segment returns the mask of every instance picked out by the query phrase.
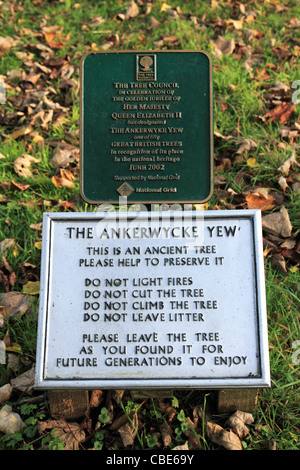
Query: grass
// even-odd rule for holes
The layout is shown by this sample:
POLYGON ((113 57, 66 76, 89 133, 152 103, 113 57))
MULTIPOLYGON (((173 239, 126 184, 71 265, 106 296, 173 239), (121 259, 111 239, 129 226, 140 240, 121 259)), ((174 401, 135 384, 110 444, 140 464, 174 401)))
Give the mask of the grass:
MULTIPOLYGON (((288 211, 293 228, 293 237, 299 236, 299 195, 292 187, 292 183, 300 180, 294 168, 289 176, 288 189, 285 193, 279 185, 278 167, 289 158, 296 141, 281 138, 278 129, 283 125, 276 121, 266 123, 262 117, 270 109, 269 90, 278 80, 289 86, 299 78, 299 41, 296 28, 290 27, 292 20, 299 17, 299 6, 297 1, 283 2, 247 2, 244 15, 242 5, 221 1, 217 7, 202 1, 170 3, 174 15, 162 10, 163 1, 154 1, 150 15, 143 6, 137 17, 124 21, 117 15, 125 14, 128 3, 120 1, 88 2, 29 0, 9 2, 5 0, 1 4, 1 37, 13 37, 17 42, 8 49, 0 49, 0 78, 5 76, 7 103, 0 106, 0 152, 6 157, 0 160, 0 186, 4 201, 0 203, 0 241, 11 238, 15 240, 15 248, 4 253, 18 281, 9 290, 22 292, 23 284, 19 282, 25 262, 35 266, 34 273, 39 277, 41 231, 31 228, 32 224, 40 224, 44 211, 69 210, 65 203, 71 203, 79 211, 92 211, 96 208, 86 204, 79 198, 79 181, 75 165, 71 168, 75 175, 73 188, 56 187, 51 180, 58 170, 51 162, 55 147, 52 142, 63 140, 75 146, 79 146, 79 94, 74 88, 62 123, 50 121, 47 126, 36 125, 33 132, 10 140, 9 135, 31 121, 27 109, 18 104, 18 97, 31 90, 18 77, 8 80, 8 73, 15 70, 23 71, 27 74, 34 70, 34 62, 41 63, 47 60, 47 51, 55 59, 63 58, 74 67, 73 79, 78 82, 81 56, 86 52, 100 50, 109 41, 114 42, 110 50, 155 49, 160 40, 164 49, 191 50, 202 49, 212 54, 214 66, 214 130, 227 138, 215 138, 215 155, 216 165, 228 158, 231 164, 216 173, 225 179, 222 188, 218 186, 207 207, 233 208, 238 206, 235 195, 228 197, 230 189, 242 198, 257 187, 268 188, 281 198, 288 211), (40 161, 31 164, 32 176, 25 179, 14 172, 14 162, 21 154, 30 154, 40 161), (228 40, 234 38, 237 46, 234 54, 214 58, 213 42, 219 35, 228 40), (60 35, 54 39, 62 42, 57 48, 45 40, 43 27, 58 26, 60 35), (257 144, 236 161, 240 141, 249 137, 257 144), (245 18, 241 30, 230 26, 229 19, 245 18), (253 59, 251 74, 243 64, 247 58, 253 59), (102 17, 104 21, 93 27, 90 22, 93 17, 102 17), (21 59, 17 52, 32 54, 28 62, 21 59), (253 156, 259 164, 251 168, 246 160, 253 156), (158 21, 157 27, 149 30, 152 16, 158 21), (184 14, 174 14, 177 6, 184 14), (30 185, 23 190, 15 185, 30 185), (35 141, 37 135, 43 139, 35 141)), ((242 442, 246 450, 265 450, 273 440, 278 450, 299 450, 299 366, 295 360, 295 342, 300 340, 299 315, 299 267, 288 260, 285 274, 271 265, 271 254, 266 254, 265 262, 270 357, 272 389, 261 390, 250 433, 242 442)), ((202 449, 219 449, 207 437, 204 424, 205 410, 209 419, 224 425, 228 416, 212 414, 215 392, 175 391, 171 404, 175 410, 175 419, 170 423, 173 433, 172 447, 183 444, 187 438, 186 418, 191 416, 196 405, 201 405, 203 413, 196 436, 202 449)), ((38 296, 30 296, 32 300, 31 313, 7 323, 7 328, 0 328, 0 341, 8 334, 13 345, 11 353, 17 358, 18 370, 14 371, 0 364, 0 388, 35 362, 38 296)), ((37 405, 24 405, 25 395, 9 402, 28 424, 26 433, 0 437, 0 449, 55 449, 64 447, 53 431, 42 437, 38 435, 38 421, 49 417, 46 398, 37 405)), ((127 395, 114 407, 115 414, 124 413, 132 419, 132 411, 137 412, 145 428, 137 430, 134 448, 157 448, 159 426, 168 416, 156 399, 133 400, 127 395)), ((107 408, 101 405, 97 412, 101 428, 93 437, 95 448, 104 449, 108 446, 120 446, 120 441, 109 432, 107 408)), ((43 85, 38 81, 37 89, 50 89, 48 98, 65 106, 65 89, 59 89, 61 78, 42 74, 43 85)), ((295 126, 300 109, 298 104, 292 116, 284 125, 288 128, 295 126)), ((287 93, 284 99, 290 103, 291 93, 287 93)), ((4 286, 1 282, 0 288, 4 293, 4 286)))

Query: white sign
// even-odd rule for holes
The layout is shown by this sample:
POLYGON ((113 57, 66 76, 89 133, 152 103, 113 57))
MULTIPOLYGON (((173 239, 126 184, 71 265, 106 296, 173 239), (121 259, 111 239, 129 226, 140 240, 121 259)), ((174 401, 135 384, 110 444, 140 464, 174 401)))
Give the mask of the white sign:
POLYGON ((270 383, 260 211, 238 211, 157 212, 125 213, 44 213, 41 285, 36 376, 36 388, 79 388, 83 389, 108 388, 181 388, 268 387, 270 383))

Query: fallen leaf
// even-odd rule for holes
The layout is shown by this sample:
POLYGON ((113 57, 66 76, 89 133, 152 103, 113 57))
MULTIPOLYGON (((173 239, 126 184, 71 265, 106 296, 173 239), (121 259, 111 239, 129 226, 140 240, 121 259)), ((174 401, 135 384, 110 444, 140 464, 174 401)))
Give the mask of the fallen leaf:
POLYGON ((256 168, 259 167, 259 164, 254 157, 249 157, 247 160, 247 162, 248 166, 252 168, 256 168))
POLYGON ((290 238, 280 245, 280 254, 286 259, 287 259, 296 265, 300 265, 300 241, 299 237, 295 238, 290 238))
POLYGON ((254 421, 252 414, 237 410, 233 415, 229 417, 225 424, 225 427, 229 427, 233 429, 233 431, 237 434, 240 439, 244 439, 249 433, 249 428, 247 428, 246 424, 252 424, 254 421))
POLYGON ((180 44, 180 42, 177 36, 175 35, 171 35, 167 36, 163 36, 163 42, 171 46, 175 46, 180 44))
POLYGON ((152 15, 150 19, 150 24, 148 28, 147 29, 149 30, 158 28, 160 24, 159 21, 157 21, 152 15))
POLYGON ((43 223, 41 222, 37 224, 30 224, 30 228, 34 229, 35 230, 41 231, 42 229, 43 223))
POLYGON ((282 189, 284 193, 288 187, 287 181, 285 177, 281 176, 278 180, 278 184, 282 189))
POLYGON ((81 428, 79 424, 74 422, 68 422, 62 419, 56 420, 49 420, 45 422, 38 422, 38 431, 41 436, 44 432, 54 429, 56 437, 63 441, 65 445, 64 450, 78 450, 81 444, 86 438, 85 432, 81 428))
MULTIPOLYGON (((297 129, 293 130, 291 128, 284 126, 280 128, 279 127, 278 132, 282 138, 288 138, 291 140, 298 136, 299 132, 297 129)), ((287 146, 282 142, 279 144, 282 145, 287 146)))
POLYGON ((256 142, 252 139, 251 138, 247 138, 238 142, 239 144, 240 145, 238 151, 237 149, 237 154, 241 154, 245 152, 245 151, 249 151, 257 147, 257 146, 256 142))
POLYGON ((272 210, 275 206, 275 200, 273 196, 268 194, 267 195, 255 194, 250 194, 246 196, 246 200, 248 209, 259 209, 263 211, 265 211, 272 210))
POLYGON ((271 257, 271 265, 273 269, 279 269, 282 273, 287 274, 286 262, 284 257, 280 254, 273 254, 271 257))
POLYGON ((69 39, 69 35, 65 36, 64 37, 62 33, 63 27, 62 27, 58 25, 55 25, 51 26, 43 26, 42 29, 45 39, 50 48, 55 49, 60 49, 62 48, 64 43, 69 39))
POLYGON ((165 420, 159 427, 164 447, 168 447, 169 445, 172 441, 172 430, 171 428, 165 420))
POLYGON ((4 37, 1 36, 0 39, 0 49, 8 50, 16 44, 16 40, 8 36, 4 37))
POLYGON ((263 119, 269 118, 267 121, 267 123, 277 120, 280 120, 280 123, 283 123, 287 121, 291 115, 294 110, 296 106, 295 104, 287 104, 285 101, 277 106, 266 113, 263 117, 263 119))
POLYGON ((175 451, 182 450, 189 450, 188 441, 187 441, 182 445, 177 446, 170 450, 174 450, 172 451, 177 450, 175 451))
POLYGON ((165 12, 169 9, 172 9, 172 7, 166 3, 163 3, 161 7, 160 12, 165 12))
POLYGON ((30 126, 24 126, 19 129, 18 129, 7 137, 8 140, 14 140, 20 137, 22 137, 28 134, 32 131, 32 127, 30 126))
POLYGON ((96 27, 105 22, 105 18, 104 18, 101 16, 94 16, 93 18, 92 16, 88 23, 88 25, 92 28, 96 27))
POLYGON ((9 346, 6 347, 6 351, 13 352, 13 353, 22 354, 22 348, 19 343, 15 342, 13 343, 9 346))
POLYGON ((127 423, 121 427, 118 431, 121 437, 124 447, 126 447, 133 444, 137 432, 137 428, 138 422, 137 413, 135 413, 132 418, 132 420, 133 426, 131 423, 127 423))
MULTIPOLYGON (((6 325, 6 321, 12 314, 12 310, 13 309, 2 306, 0 306, 0 328, 2 328, 6 325)), ((0 360, 2 356, 1 355, 3 352, 1 346, 1 341, 0 344, 0 360)))
POLYGON ((72 145, 62 142, 56 149, 53 158, 51 159, 51 163, 57 167, 62 168, 63 168, 67 167, 70 163, 77 162, 79 159, 79 149, 76 147, 72 145))
POLYGON ((1 387, 0 388, 0 404, 4 402, 9 400, 13 389, 11 385, 10 384, 6 384, 1 387))
POLYGON ((296 153, 294 149, 290 157, 286 160, 284 162, 278 169, 278 171, 279 171, 285 175, 288 175, 289 172, 291 167, 295 165, 299 167, 300 167, 300 165, 297 161, 295 157, 296 157, 296 153))
POLYGON ((15 433, 22 432, 26 427, 25 423, 22 420, 19 414, 15 413, 12 411, 12 407, 8 405, 4 405, 0 411, 0 432, 4 433, 5 434, 11 434, 15 433))
POLYGON ((21 293, 17 292, 9 292, 7 293, 1 293, 0 296, 0 305, 5 307, 11 311, 10 315, 12 316, 17 315, 21 316, 23 315, 29 310, 30 306, 30 301, 27 296, 21 293))
POLYGON ((137 4, 132 0, 129 5, 126 12, 125 17, 126 20, 133 18, 139 15, 139 9, 137 4))
POLYGON ((30 185, 28 184, 24 184, 18 183, 13 180, 10 181, 11 185, 12 185, 22 191, 24 191, 30 187, 30 185))
POLYGON ((10 265, 7 261, 4 255, 2 255, 2 260, 0 264, 0 278, 3 282, 5 291, 8 293, 10 286, 14 286, 14 285, 16 281, 16 276, 13 270, 10 265))
POLYGON ((22 154, 21 156, 17 158, 14 162, 14 169, 17 174, 22 177, 27 178, 32 176, 32 173, 30 169, 31 164, 40 162, 40 159, 35 158, 30 155, 26 154, 22 154))
POLYGON ((90 403, 90 407, 93 408, 97 407, 100 405, 104 398, 103 394, 103 390, 92 390, 91 394, 90 403))
POLYGON ((13 388, 13 389, 30 395, 34 390, 35 372, 35 366, 32 366, 31 369, 30 369, 22 374, 15 378, 10 381, 13 388))
POLYGON ((265 215, 262 219, 262 226, 263 230, 267 232, 276 236, 281 236, 287 238, 291 236, 292 231, 292 227, 287 209, 283 206, 279 212, 275 212, 271 214, 265 215))
POLYGON ((60 176, 53 176, 52 179, 53 184, 57 187, 67 187, 71 188, 74 186, 73 179, 74 177, 72 172, 68 170, 64 169, 60 169, 60 176))
POLYGON ((227 21, 228 25, 233 25, 235 29, 238 29, 239 30, 243 28, 244 21, 243 17, 242 19, 236 20, 230 19, 227 21))
POLYGON ((5 250, 13 249, 15 245, 15 239, 11 238, 7 239, 5 239, 1 242, 0 243, 0 253, 7 251, 5 250))
POLYGON ((225 430, 217 424, 211 422, 207 422, 206 427, 209 438, 216 444, 221 446, 228 450, 242 450, 242 446, 241 442, 239 438, 233 431, 229 430, 229 431, 225 430))
POLYGON ((213 46, 213 50, 212 52, 217 58, 221 58, 224 54, 227 55, 231 55, 233 52, 235 48, 235 41, 233 38, 228 41, 223 38, 224 37, 218 36, 217 40, 213 41, 211 41, 213 46))
POLYGON ((38 295, 40 291, 40 281, 28 281, 23 287, 22 291, 24 294, 31 295, 38 295))

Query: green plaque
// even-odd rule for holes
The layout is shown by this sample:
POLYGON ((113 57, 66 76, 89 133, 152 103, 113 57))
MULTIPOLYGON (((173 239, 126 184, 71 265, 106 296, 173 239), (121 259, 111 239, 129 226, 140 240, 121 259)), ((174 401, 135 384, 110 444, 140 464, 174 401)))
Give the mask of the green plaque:
POLYGON ((118 203, 120 196, 127 198, 127 203, 157 203, 162 202, 177 203, 203 203, 211 198, 213 191, 213 133, 212 110, 212 65, 210 57, 203 51, 168 51, 164 52, 146 51, 112 52, 90 53, 83 58, 81 69, 81 192, 83 199, 90 203, 118 203))

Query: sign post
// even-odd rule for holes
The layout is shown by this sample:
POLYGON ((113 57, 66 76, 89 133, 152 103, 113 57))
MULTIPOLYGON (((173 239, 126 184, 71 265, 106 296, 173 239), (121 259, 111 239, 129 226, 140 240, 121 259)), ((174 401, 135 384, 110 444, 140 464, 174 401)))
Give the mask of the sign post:
POLYGON ((139 213, 116 211, 114 206, 125 200, 129 204, 180 203, 184 206, 208 201, 213 193, 212 63, 207 53, 196 51, 131 51, 92 53, 83 57, 81 72, 81 144, 80 181, 82 199, 91 204, 110 204, 114 211, 70 214, 44 214, 41 286, 36 375, 36 387, 49 390, 53 408, 59 415, 63 414, 58 390, 70 391, 67 414, 73 418, 87 406, 87 391, 94 389, 168 390, 173 389, 219 389, 219 408, 222 413, 230 410, 229 392, 241 409, 252 411, 257 388, 270 387, 270 378, 260 211, 188 211, 160 212, 143 210, 139 213))

